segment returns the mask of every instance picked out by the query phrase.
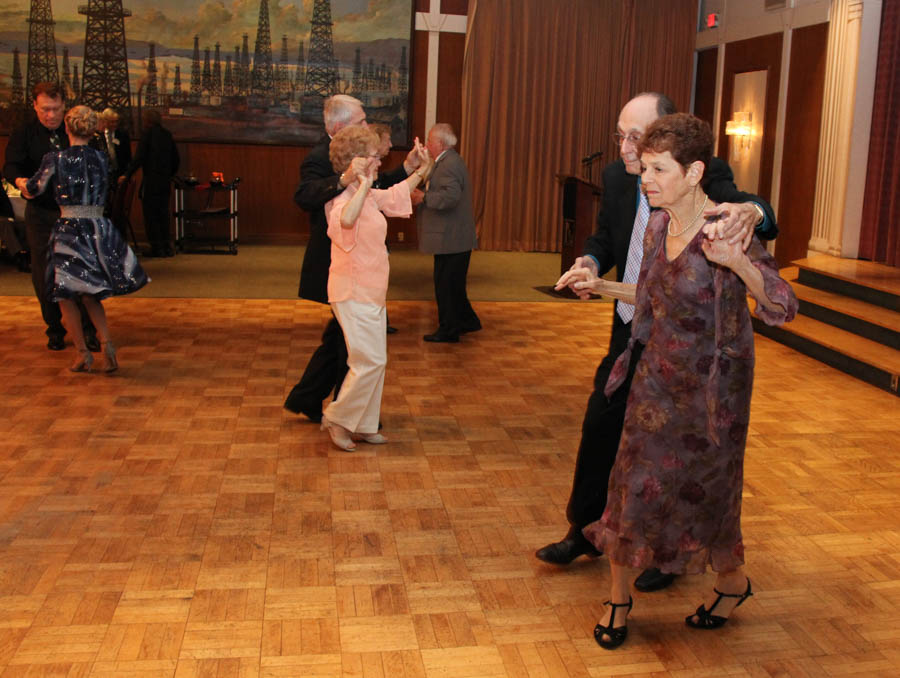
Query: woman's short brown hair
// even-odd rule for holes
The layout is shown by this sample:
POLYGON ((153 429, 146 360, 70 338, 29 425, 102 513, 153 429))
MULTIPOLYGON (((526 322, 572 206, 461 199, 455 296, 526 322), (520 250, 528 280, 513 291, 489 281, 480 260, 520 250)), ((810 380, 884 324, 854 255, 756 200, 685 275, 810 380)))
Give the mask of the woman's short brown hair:
POLYGON ((352 158, 369 155, 372 149, 377 149, 381 141, 375 132, 361 125, 354 125, 343 128, 334 135, 329 146, 329 156, 333 169, 338 173, 343 173, 350 165, 352 158))
POLYGON ((65 116, 65 121, 68 128, 72 134, 81 138, 88 138, 96 131, 98 123, 98 114, 87 106, 80 105, 74 107, 67 112, 65 116))
POLYGON ((650 124, 638 145, 638 152, 662 153, 669 151, 674 159, 685 169, 695 161, 703 162, 704 168, 708 168, 712 157, 713 145, 713 135, 710 127, 706 122, 695 116, 684 113, 676 113, 659 118, 650 124))

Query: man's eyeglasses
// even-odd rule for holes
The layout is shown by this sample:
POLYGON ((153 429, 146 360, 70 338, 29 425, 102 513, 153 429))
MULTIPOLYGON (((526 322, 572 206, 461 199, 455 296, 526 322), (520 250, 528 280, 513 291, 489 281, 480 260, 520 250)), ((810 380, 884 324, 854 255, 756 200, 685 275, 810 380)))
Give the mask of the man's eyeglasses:
POLYGON ((620 146, 626 140, 630 142, 634 147, 638 144, 643 135, 636 132, 632 132, 626 135, 616 132, 612 136, 617 145, 620 146))

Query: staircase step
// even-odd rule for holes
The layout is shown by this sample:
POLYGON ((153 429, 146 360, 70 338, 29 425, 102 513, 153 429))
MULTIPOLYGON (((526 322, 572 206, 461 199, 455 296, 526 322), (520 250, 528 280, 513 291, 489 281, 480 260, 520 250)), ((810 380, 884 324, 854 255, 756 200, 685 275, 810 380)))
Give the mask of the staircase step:
POLYGON ((754 315, 753 324, 757 332, 867 382, 897 395, 900 387, 900 351, 806 316, 799 315, 790 323, 781 327, 768 326, 754 315))
POLYGON ((799 269, 798 282, 805 285, 851 297, 895 311, 900 311, 900 268, 852 259, 843 259, 826 255, 818 255, 793 262, 799 269))
POLYGON ((900 313, 856 299, 811 287, 798 282, 791 282, 792 286, 800 302, 800 313, 820 321, 882 344, 896 350, 900 350, 900 313))

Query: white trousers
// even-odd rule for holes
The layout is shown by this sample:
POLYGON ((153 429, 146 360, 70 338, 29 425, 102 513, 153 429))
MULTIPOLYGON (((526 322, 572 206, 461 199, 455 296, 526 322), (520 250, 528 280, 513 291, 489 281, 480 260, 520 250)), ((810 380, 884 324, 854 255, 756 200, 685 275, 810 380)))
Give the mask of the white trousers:
POLYGON ((387 360, 386 339, 386 307, 368 303, 349 300, 330 304, 342 329, 348 352, 348 373, 341 387, 338 398, 327 406, 323 413, 328 420, 342 426, 352 432, 363 434, 373 434, 378 432, 382 394, 387 360))

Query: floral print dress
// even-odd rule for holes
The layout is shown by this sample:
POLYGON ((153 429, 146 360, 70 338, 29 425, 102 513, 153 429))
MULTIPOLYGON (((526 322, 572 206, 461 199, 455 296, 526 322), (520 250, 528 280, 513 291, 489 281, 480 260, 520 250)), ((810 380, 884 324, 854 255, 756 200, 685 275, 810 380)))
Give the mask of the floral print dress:
MULTIPOLYGON (((754 341, 744 282, 730 270, 708 261, 701 248, 702 229, 674 260, 669 261, 664 247, 669 214, 655 210, 648 224, 629 349, 618 359, 605 390, 610 396, 624 380, 635 340, 645 345, 628 398, 623 434, 610 478, 607 507, 601 519, 584 528, 587 538, 616 562, 636 568, 657 567, 668 573, 703 573, 709 564, 714 571, 728 571, 744 563, 740 523, 744 451, 748 427, 754 364, 754 341)), ((785 308, 785 312, 757 307, 757 315, 770 325, 792 320, 798 304, 790 285, 778 276, 777 263, 754 236, 748 255, 763 276, 767 296, 785 308)))

